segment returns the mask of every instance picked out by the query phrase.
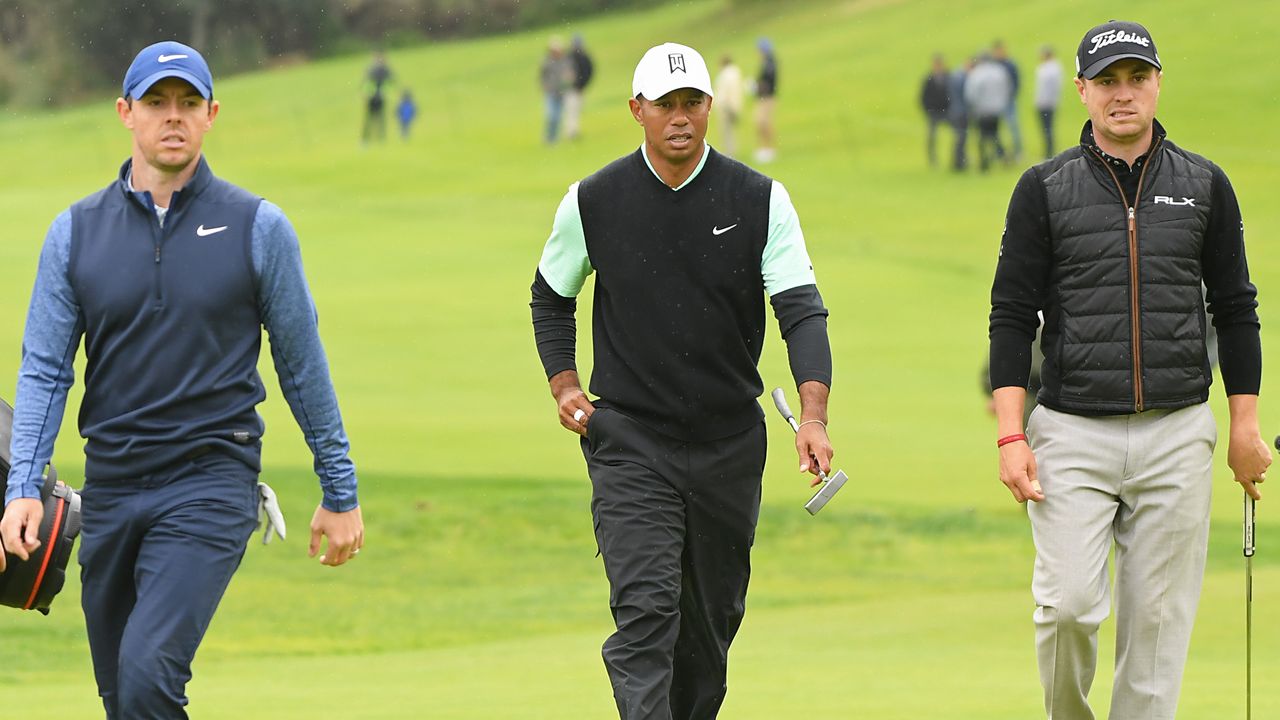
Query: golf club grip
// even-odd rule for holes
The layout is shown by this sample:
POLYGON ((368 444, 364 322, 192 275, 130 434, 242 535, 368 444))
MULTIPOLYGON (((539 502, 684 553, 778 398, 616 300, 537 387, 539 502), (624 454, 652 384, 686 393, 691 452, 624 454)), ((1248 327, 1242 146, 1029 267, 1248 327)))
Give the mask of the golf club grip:
POLYGON ((1255 551, 1255 500, 1246 494, 1244 500, 1244 527, 1243 553, 1246 558, 1253 556, 1255 551))
MULTIPOLYGON (((773 390, 771 395, 776 407, 780 413, 789 423, 794 420, 794 416, 786 400, 784 392, 779 386, 773 390)), ((1280 438, 1277 438, 1278 442, 1280 442, 1280 438)))

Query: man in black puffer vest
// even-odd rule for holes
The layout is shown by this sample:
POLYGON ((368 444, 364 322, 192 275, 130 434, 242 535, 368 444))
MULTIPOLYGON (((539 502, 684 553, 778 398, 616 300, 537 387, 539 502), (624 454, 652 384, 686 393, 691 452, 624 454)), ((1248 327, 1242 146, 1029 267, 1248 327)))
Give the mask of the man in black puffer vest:
POLYGON ((1033 584, 1039 662, 1046 711, 1053 720, 1091 720, 1087 698, 1096 665, 1096 634, 1110 607, 1107 557, 1115 544, 1117 630, 1116 667, 1109 718, 1173 719, 1205 565, 1216 424, 1206 402, 1212 377, 1201 286, 1219 338, 1220 365, 1230 411, 1229 465, 1246 492, 1255 499, 1272 457, 1257 428, 1261 356, 1255 287, 1249 282, 1240 212, 1231 184, 1219 166, 1172 143, 1155 117, 1163 67, 1149 32, 1137 23, 1112 21, 1089 30, 1078 47, 1076 85, 1089 114, 1079 145, 1023 173, 1010 202, 992 293, 990 371, 999 429, 1000 478, 1019 502, 1033 500, 1028 509, 1036 550, 1033 584), (1022 413, 1038 310, 1044 312, 1042 388, 1024 433, 1022 413))
POLYGON ((705 61, 691 48, 670 43, 650 49, 636 67, 630 108, 645 134, 644 146, 571 187, 560 205, 532 287, 533 322, 538 349, 563 426, 579 435, 593 486, 592 508, 598 545, 603 556, 617 630, 605 643, 603 653, 622 720, 709 720, 716 716, 726 693, 727 650, 742 620, 752 544, 759 507, 766 435, 757 399, 764 389, 756 368, 764 335, 764 297, 767 292, 782 330, 803 408, 796 442, 802 471, 829 470, 832 451, 825 424, 831 365, 825 315, 794 207, 782 185, 711 149, 704 141, 713 94, 705 61), (590 402, 580 386, 575 363, 575 298, 592 272, 596 274, 593 317, 594 361, 590 402))

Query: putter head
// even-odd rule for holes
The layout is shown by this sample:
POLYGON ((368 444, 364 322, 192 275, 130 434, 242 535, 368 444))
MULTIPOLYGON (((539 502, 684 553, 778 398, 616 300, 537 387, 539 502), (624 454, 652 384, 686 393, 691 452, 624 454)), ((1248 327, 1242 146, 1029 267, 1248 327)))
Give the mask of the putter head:
POLYGON ((805 509, 812 515, 816 515, 843 486, 848 479, 843 470, 839 470, 820 485, 817 491, 805 505, 805 509))

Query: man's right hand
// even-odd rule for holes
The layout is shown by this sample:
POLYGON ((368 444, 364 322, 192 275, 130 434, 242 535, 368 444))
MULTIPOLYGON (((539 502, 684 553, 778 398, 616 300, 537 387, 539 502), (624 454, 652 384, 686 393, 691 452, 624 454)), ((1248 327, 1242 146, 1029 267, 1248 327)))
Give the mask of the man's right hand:
POLYGON ((588 399, 580 385, 577 373, 573 370, 567 370, 554 375, 549 381, 551 392, 557 403, 559 420, 563 427, 582 436, 586 436, 586 426, 595 410, 594 406, 588 399))
POLYGON ((0 522, 0 542, 3 546, 4 552, 0 552, 0 572, 4 571, 7 563, 5 553, 11 554, 25 561, 30 559, 30 554, 39 548, 41 544, 38 538, 40 525, 43 519, 43 503, 37 498, 16 498, 6 506, 4 515, 0 522))
POLYGON ((1000 469, 999 467, 1000 479, 1008 488, 1018 502, 1022 503, 1029 499, 1038 502, 1045 498, 1038 481, 1035 457, 1028 443, 1024 440, 1019 440, 999 447, 1000 469))

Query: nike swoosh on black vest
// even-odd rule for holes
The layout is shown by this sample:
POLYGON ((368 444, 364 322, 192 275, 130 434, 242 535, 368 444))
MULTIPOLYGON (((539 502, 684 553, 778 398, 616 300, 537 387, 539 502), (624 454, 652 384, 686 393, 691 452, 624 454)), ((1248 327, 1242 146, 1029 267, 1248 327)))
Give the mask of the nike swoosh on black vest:
POLYGON ((87 479, 131 478, 153 473, 207 446, 231 454, 259 470, 259 442, 264 426, 254 407, 266 397, 257 369, 262 330, 251 255, 252 225, 261 199, 213 176, 203 157, 193 178, 173 197, 162 229, 146 194, 129 192, 126 182, 131 164, 126 161, 117 182, 73 205, 69 280, 79 302, 85 327, 85 393, 78 418, 85 441, 87 479), (199 227, 227 226, 225 231, 202 237, 196 233, 199 227))
POLYGON ((593 316, 594 364, 589 388, 604 401, 666 435, 689 440, 712 440, 744 431, 764 417, 756 399, 764 390, 757 368, 763 342, 765 298, 760 263, 767 238, 771 179, 708 148, 709 156, 700 173, 686 187, 674 192, 655 177, 638 151, 611 163, 579 184, 578 199, 588 255, 596 274, 593 316))
POLYGON ((1211 208, 1212 167, 1209 161, 1163 139, 1147 164, 1134 217, 1136 255, 1131 256, 1128 211, 1112 173, 1083 147, 1072 148, 1050 162, 1058 167, 1042 175, 1048 202, 1053 268, 1042 343, 1045 357, 1039 401, 1052 408, 1091 414, 1131 413, 1148 409, 1184 407, 1207 400, 1212 374, 1205 346, 1206 322, 1202 292, 1202 251, 1211 208), (1194 206, 1155 202, 1155 197, 1194 198, 1194 206))

